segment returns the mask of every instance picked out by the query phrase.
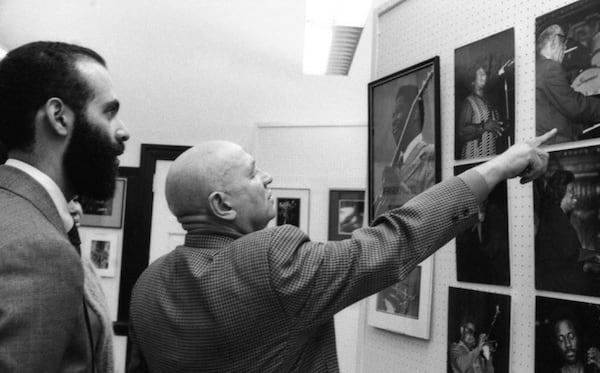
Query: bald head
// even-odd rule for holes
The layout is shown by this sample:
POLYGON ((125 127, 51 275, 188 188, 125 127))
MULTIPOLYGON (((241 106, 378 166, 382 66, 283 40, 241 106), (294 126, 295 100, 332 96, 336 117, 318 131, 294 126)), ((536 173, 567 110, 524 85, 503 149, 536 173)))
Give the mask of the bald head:
POLYGON ((174 161, 169 170, 166 181, 166 197, 170 210, 178 219, 189 215, 208 214, 208 198, 212 192, 227 189, 227 175, 234 165, 238 155, 245 152, 239 145, 225 141, 209 141, 193 147, 184 152, 174 161))
POLYGON ((225 141, 209 141, 193 147, 179 156, 170 167, 166 182, 166 198, 171 211, 185 227, 188 223, 202 221, 209 225, 227 226, 243 234, 263 229, 276 214, 275 205, 268 186, 272 181, 271 176, 257 167, 253 158, 237 144, 225 141))

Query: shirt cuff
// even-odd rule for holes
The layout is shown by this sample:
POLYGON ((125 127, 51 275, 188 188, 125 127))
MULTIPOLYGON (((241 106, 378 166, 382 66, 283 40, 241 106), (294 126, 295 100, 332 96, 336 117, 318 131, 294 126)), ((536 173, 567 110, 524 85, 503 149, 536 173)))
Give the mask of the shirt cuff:
POLYGON ((482 175, 474 169, 470 169, 457 176, 469 187, 473 193, 478 203, 482 203, 486 199, 490 192, 489 187, 482 175))

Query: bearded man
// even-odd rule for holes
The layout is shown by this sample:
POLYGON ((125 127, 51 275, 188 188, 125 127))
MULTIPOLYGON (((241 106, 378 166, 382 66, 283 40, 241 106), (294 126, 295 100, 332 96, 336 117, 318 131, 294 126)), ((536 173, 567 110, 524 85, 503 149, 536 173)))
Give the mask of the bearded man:
POLYGON ((79 253, 78 235, 67 204, 75 195, 103 200, 113 196, 119 156, 130 134, 117 117, 119 106, 104 59, 91 49, 61 42, 33 42, 12 50, 0 63, 0 141, 6 148, 9 159, 0 168, 0 298, 0 372, 112 372, 112 327, 97 278, 82 263, 79 253))

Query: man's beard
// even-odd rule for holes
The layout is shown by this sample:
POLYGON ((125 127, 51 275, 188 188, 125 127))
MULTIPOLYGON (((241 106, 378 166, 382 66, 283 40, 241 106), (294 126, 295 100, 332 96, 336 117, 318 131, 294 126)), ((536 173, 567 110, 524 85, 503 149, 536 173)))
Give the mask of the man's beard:
POLYGON ((118 170, 117 155, 121 153, 119 146, 113 143, 108 134, 90 123, 82 113, 77 113, 74 129, 70 142, 65 153, 64 164, 66 175, 75 193, 82 197, 99 200, 105 200, 113 198, 118 170))

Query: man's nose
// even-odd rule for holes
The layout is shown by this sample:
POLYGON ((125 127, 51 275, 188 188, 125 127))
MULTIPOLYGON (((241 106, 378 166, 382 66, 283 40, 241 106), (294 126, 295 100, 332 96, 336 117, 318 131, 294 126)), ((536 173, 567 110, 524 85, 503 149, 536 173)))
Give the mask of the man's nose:
POLYGON ((127 128, 123 122, 119 120, 119 125, 116 130, 115 134, 116 138, 119 142, 125 142, 129 139, 130 135, 130 134, 127 128))

